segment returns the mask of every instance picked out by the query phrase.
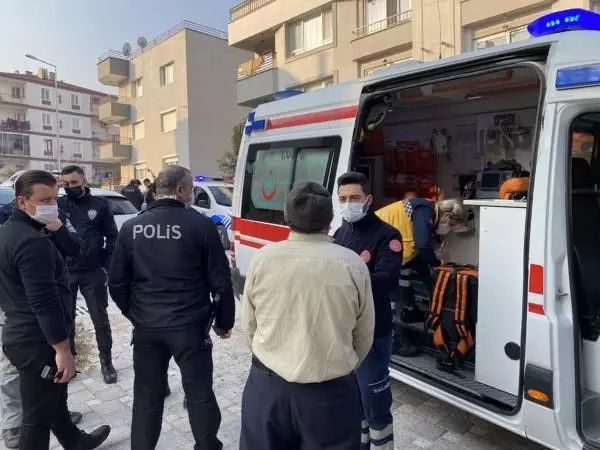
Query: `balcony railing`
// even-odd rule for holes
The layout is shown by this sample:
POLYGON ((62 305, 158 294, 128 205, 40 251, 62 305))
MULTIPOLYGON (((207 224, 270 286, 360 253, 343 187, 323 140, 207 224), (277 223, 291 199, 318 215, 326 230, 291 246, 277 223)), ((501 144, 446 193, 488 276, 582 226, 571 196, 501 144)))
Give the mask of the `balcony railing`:
POLYGON ((186 29, 226 40, 228 36, 226 32, 208 27, 189 21, 184 21, 151 40, 147 44, 143 49, 139 48, 127 55, 119 51, 109 50, 98 57, 98 63, 99 63, 108 58, 115 58, 125 60, 132 60, 141 54, 148 51, 154 47, 167 40, 176 34, 186 29))
POLYGON ((9 133, 0 133, 0 155, 25 156, 30 156, 30 149, 29 136, 21 134, 13 133, 7 132, 9 133))
POLYGON ((109 137, 105 139, 103 139, 100 143, 100 145, 109 144, 111 143, 116 144, 127 145, 131 145, 132 141, 132 139, 128 137, 112 136, 109 137))
POLYGON ((413 11, 409 10, 398 14, 379 21, 368 24, 358 28, 353 31, 353 38, 357 39, 386 29, 412 20, 412 12, 413 11))
POLYGON ((238 68, 237 81, 241 80, 252 76, 265 71, 272 69, 276 67, 276 60, 274 52, 268 52, 260 56, 252 59, 241 64, 238 68))
POLYGON ((276 0, 246 0, 230 9, 230 22, 237 20, 257 10, 268 4, 276 0))
POLYGON ((130 104, 132 100, 128 97, 111 95, 111 96, 102 97, 99 101, 98 105, 102 105, 107 103, 114 102, 124 104, 130 104))
POLYGON ((26 131, 31 130, 30 121, 22 121, 16 120, 8 118, 0 123, 0 131, 26 131))

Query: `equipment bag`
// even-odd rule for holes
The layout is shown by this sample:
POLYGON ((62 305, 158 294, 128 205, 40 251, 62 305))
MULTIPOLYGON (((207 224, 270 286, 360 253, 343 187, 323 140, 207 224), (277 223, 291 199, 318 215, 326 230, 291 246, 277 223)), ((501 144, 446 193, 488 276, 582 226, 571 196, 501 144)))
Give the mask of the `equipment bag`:
POLYGON ((478 270, 471 266, 445 265, 434 269, 434 290, 431 299, 429 313, 424 325, 433 333, 433 342, 436 348, 440 353, 442 358, 439 362, 442 367, 452 368, 456 359, 462 360, 466 359, 474 345, 474 335, 476 315, 478 277, 478 270))

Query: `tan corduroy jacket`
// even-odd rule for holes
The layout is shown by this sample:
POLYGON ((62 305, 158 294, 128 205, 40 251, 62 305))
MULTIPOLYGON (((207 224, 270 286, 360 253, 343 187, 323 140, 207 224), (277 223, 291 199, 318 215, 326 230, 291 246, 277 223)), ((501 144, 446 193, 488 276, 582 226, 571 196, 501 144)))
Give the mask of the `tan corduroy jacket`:
POLYGON ((243 324, 248 342, 253 353, 264 365, 289 382, 300 383, 313 383, 326 381, 350 374, 365 358, 372 345, 374 325, 374 306, 368 269, 360 257, 352 251, 331 242, 331 238, 324 234, 309 234, 291 233, 289 240, 266 246, 257 252, 252 259, 247 276, 244 295, 243 324))

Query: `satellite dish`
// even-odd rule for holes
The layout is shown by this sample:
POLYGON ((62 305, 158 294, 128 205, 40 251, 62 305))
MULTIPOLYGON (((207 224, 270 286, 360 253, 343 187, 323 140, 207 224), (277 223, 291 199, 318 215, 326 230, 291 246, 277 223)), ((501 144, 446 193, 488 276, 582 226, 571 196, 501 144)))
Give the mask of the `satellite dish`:
POLYGON ((129 56, 131 53, 132 48, 130 42, 129 44, 128 42, 124 44, 122 48, 122 52, 125 56, 129 56))
POLYGON ((143 37, 139 37, 137 41, 137 45, 143 50, 147 45, 148 43, 145 37, 141 36, 143 37))

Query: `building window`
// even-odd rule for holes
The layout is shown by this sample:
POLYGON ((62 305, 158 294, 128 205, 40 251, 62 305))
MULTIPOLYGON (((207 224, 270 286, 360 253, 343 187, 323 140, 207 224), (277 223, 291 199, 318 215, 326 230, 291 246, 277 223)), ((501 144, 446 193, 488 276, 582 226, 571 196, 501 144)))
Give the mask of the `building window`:
POLYGON ((161 130, 163 133, 172 131, 176 129, 177 125, 177 117, 176 110, 171 110, 160 115, 161 123, 161 130))
POLYGON ((12 87, 12 98, 17 99, 21 99, 25 97, 25 91, 23 87, 12 87))
POLYGON ((167 157, 163 158, 163 167, 174 165, 177 165, 178 163, 178 158, 176 157, 167 157))
POLYGON ((145 163, 139 163, 134 166, 134 177, 135 179, 139 179, 141 180, 148 177, 147 174, 148 171, 145 163))
POLYGON ((145 124, 143 120, 140 121, 133 124, 133 140, 137 140, 142 139, 145 137, 145 124))
POLYGON ((143 96, 143 85, 142 78, 138 78, 131 83, 131 97, 134 98, 139 98, 143 96))
POLYGON ((81 134, 81 120, 78 118, 73 118, 72 121, 72 132, 75 134, 81 134))
POLYGON ((44 139, 44 156, 53 156, 53 141, 50 139, 44 139))
POLYGON ((170 63, 160 67, 160 85, 163 86, 170 84, 174 82, 174 63, 170 63))
POLYGON ((367 76, 371 75, 376 71, 380 69, 388 67, 394 65, 409 61, 412 59, 410 58, 406 58, 395 61, 389 61, 384 63, 384 64, 366 69, 363 72, 363 76, 367 76))
POLYGON ((44 170, 49 172, 53 171, 56 171, 56 165, 54 164, 44 164, 44 170))
POLYGON ((365 0, 365 10, 364 14, 365 20, 365 26, 364 33, 369 34, 377 32, 391 26, 396 25, 411 18, 412 0, 365 0))
POLYGON ((82 155, 81 144, 80 142, 73 142, 73 158, 76 159, 82 159, 82 155))
POLYGON ((314 91, 331 86, 334 84, 333 79, 329 78, 325 80, 320 80, 316 82, 304 85, 298 89, 304 92, 309 92, 314 91))
POLYGON ((92 156, 94 160, 96 160, 100 159, 100 149, 98 147, 94 147, 93 150, 92 156))
POLYGON ((13 116, 14 120, 19 122, 23 122, 26 121, 26 113, 24 112, 15 112, 13 116))
POLYGON ((593 1, 591 9, 593 9, 591 10, 597 13, 600 13, 600 1, 593 1))
POLYGON ((526 27, 513 28, 514 29, 476 39, 474 40, 473 44, 474 50, 479 50, 498 46, 529 39, 530 35, 526 27))
POLYGON ((287 56, 292 57, 317 48, 324 46, 333 42, 333 17, 332 10, 328 9, 310 17, 291 23, 286 26, 287 34, 287 56))
POLYGON ((75 110, 81 110, 80 101, 79 95, 73 94, 71 94, 71 108, 75 110))
POLYGON ((41 88, 41 98, 42 104, 49 105, 51 105, 50 93, 50 89, 46 88, 41 88))
POLYGON ((46 113, 42 113, 42 126, 43 130, 50 131, 51 131, 53 127, 52 124, 52 117, 50 114, 46 113))

